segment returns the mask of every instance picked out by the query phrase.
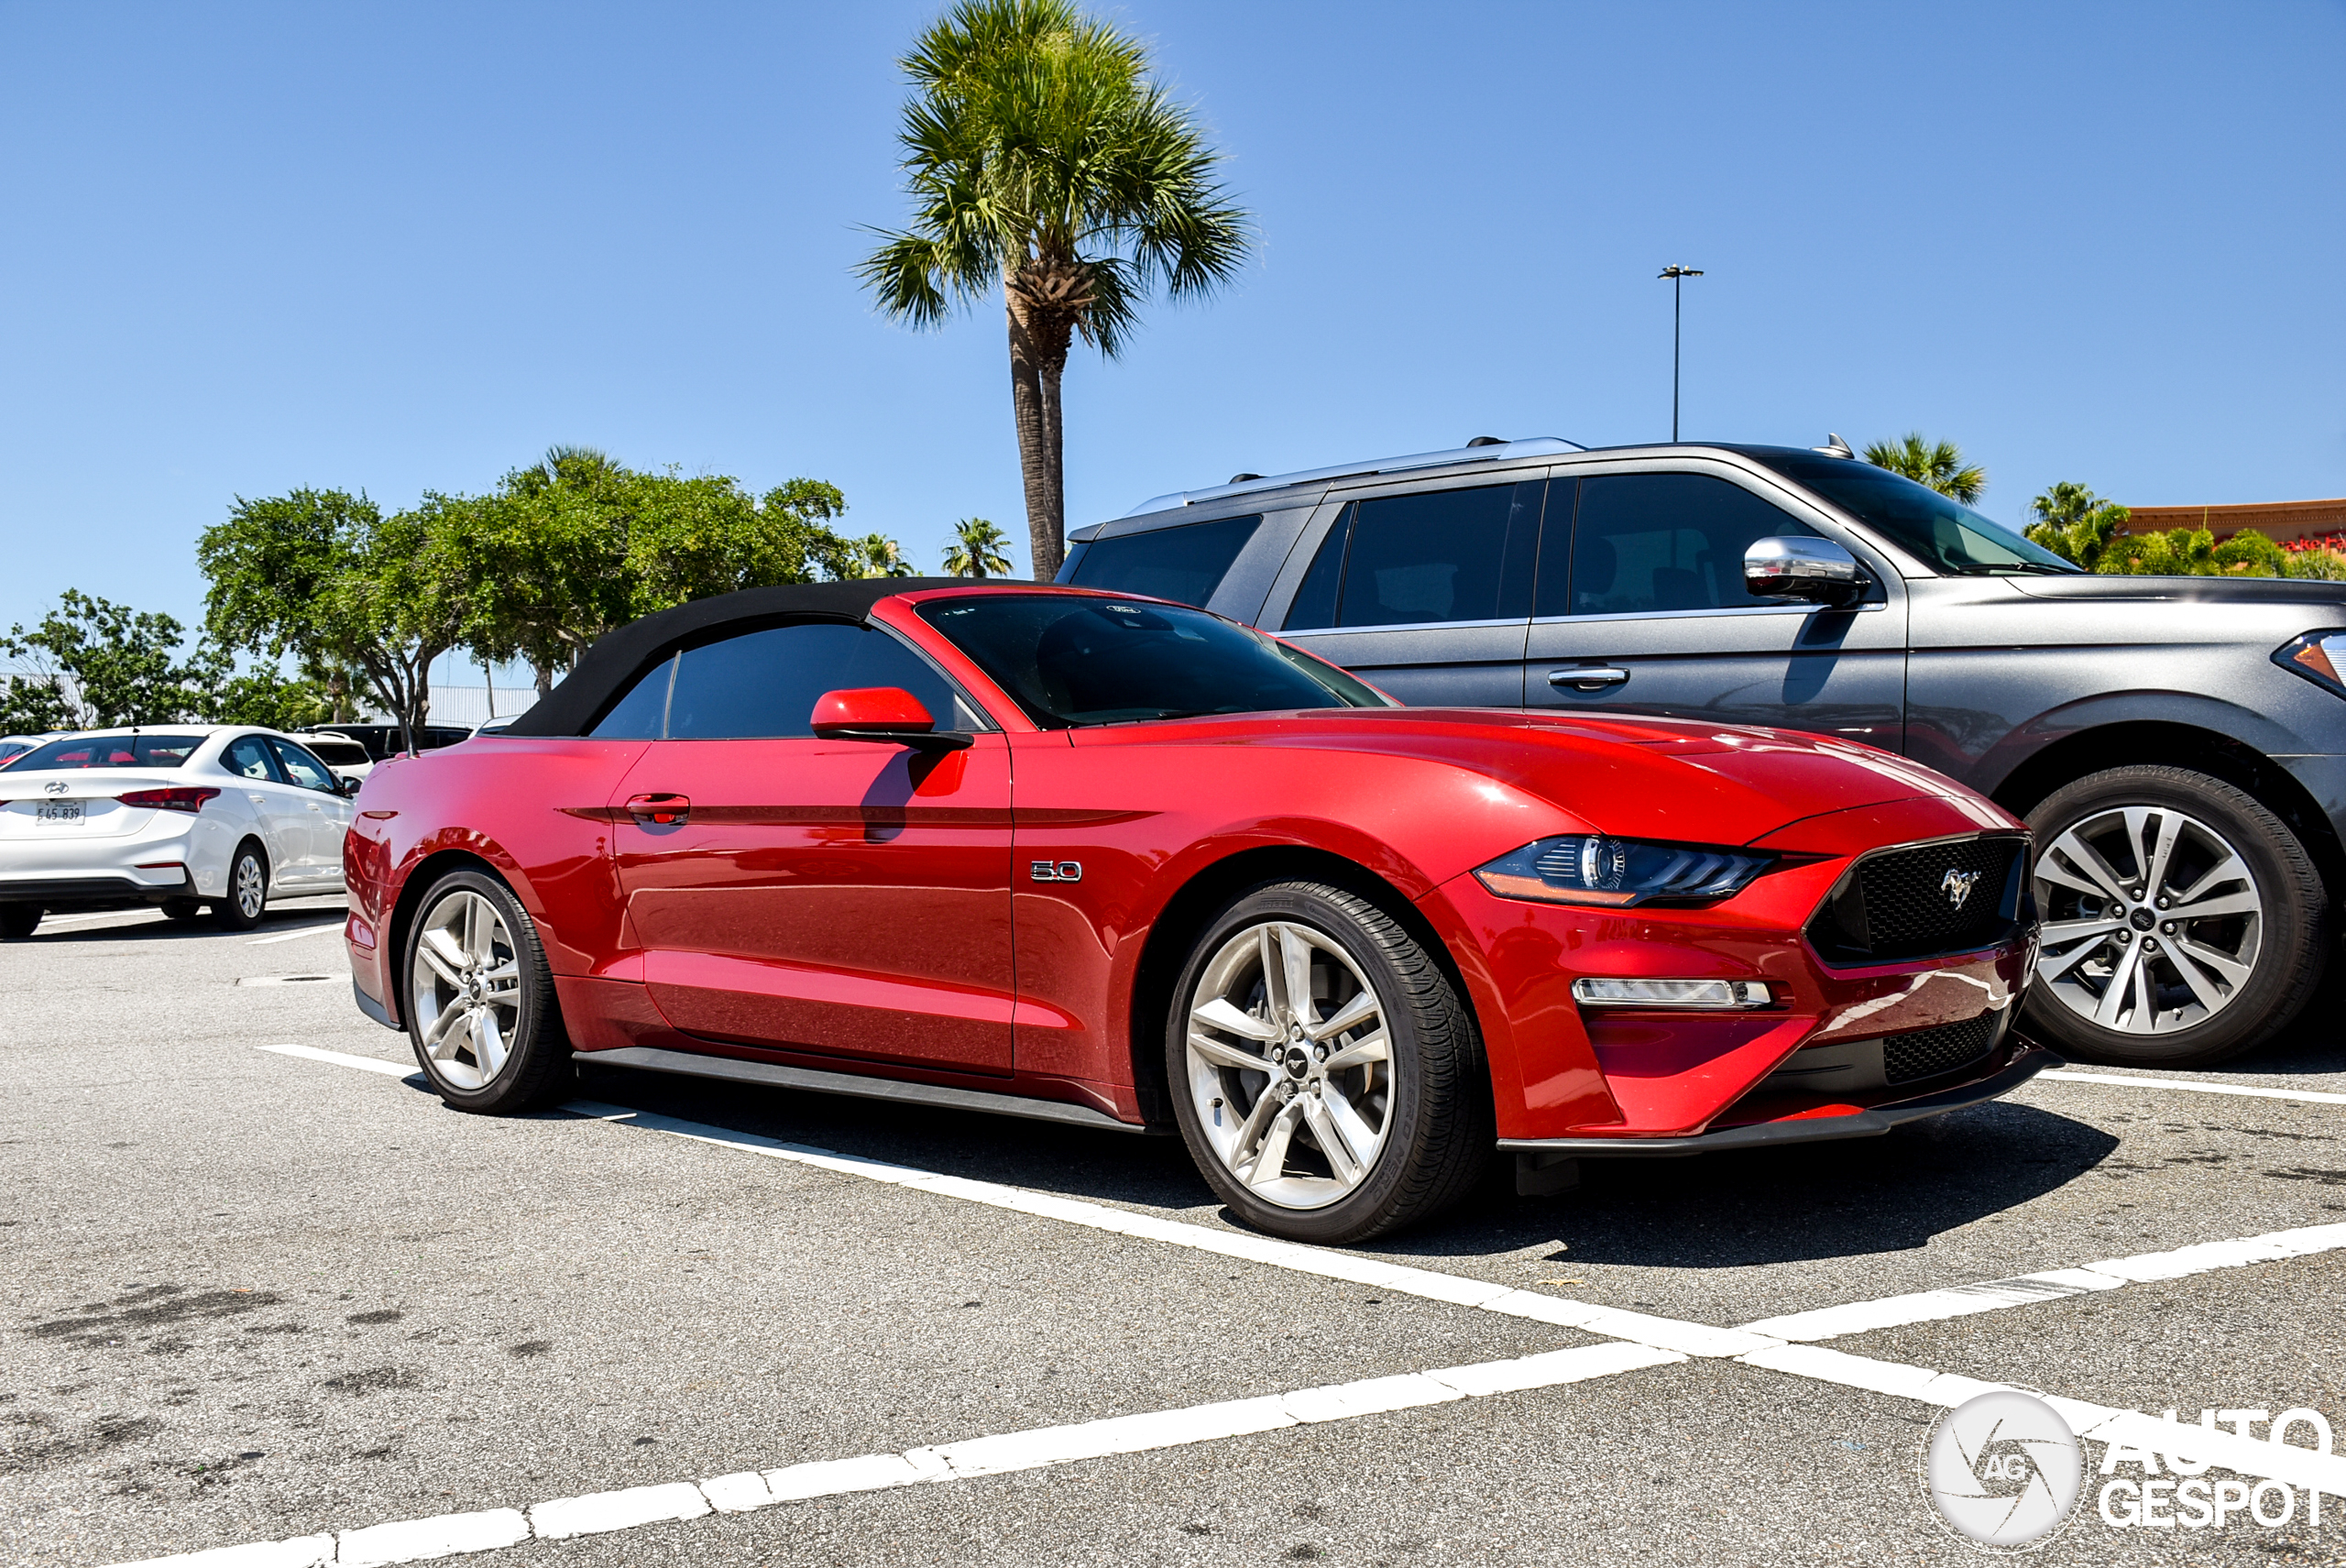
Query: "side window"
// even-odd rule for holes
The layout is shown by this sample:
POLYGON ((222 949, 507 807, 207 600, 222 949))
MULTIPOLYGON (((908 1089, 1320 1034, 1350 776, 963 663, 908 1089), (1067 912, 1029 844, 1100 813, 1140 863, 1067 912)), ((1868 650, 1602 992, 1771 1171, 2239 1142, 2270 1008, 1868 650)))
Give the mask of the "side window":
POLYGON ((236 739, 225 748, 221 758, 222 765, 231 773, 248 778, 269 782, 281 782, 263 737, 247 735, 236 739))
POLYGON ((1281 630, 1309 630, 1332 627, 1335 623, 1336 601, 1353 521, 1359 503, 1349 503, 1343 510, 1313 559, 1283 622, 1281 630))
POLYGON ((670 690, 677 661, 673 655, 644 674, 591 730, 592 738, 613 739, 658 739, 663 735, 670 690))
POLYGON ((338 793, 334 776, 314 758, 299 747, 271 739, 269 744, 280 765, 292 783, 301 787, 326 793, 338 793))
POLYGON ((1151 596, 1202 608, 1263 520, 1257 514, 1167 528, 1092 542, 1066 580, 1076 586, 1151 596))
POLYGON ((1528 617, 1543 483, 1533 482, 1373 499, 1357 502, 1315 558, 1286 626, 1296 630, 1311 623, 1345 628, 1528 617), (1332 615, 1312 599, 1338 577, 1332 615), (1341 567, 1332 569, 1331 552, 1342 550, 1341 567))
POLYGON ((1600 476, 1581 481, 1568 583, 1543 568, 1538 614, 1634 614, 1752 607, 1777 602, 1749 595, 1742 586, 1742 556, 1751 542, 1768 535, 1814 535, 1814 531, 1756 495, 1723 479, 1690 473, 1600 476))
POLYGON ((677 657, 665 730, 668 740, 808 737, 816 700, 834 689, 892 686, 906 690, 926 707, 941 729, 955 726, 955 693, 948 681, 922 658, 885 631, 837 623, 808 623, 770 628, 686 650, 677 657))

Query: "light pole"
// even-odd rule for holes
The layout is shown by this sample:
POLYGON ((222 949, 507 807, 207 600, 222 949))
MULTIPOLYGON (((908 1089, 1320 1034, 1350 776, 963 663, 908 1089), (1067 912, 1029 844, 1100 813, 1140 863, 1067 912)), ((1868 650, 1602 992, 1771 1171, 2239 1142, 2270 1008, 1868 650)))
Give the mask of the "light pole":
POLYGON ((1683 313, 1683 280, 1704 275, 1702 270, 1672 264, 1657 276, 1673 281, 1672 422, 1672 443, 1679 442, 1680 340, 1683 313))

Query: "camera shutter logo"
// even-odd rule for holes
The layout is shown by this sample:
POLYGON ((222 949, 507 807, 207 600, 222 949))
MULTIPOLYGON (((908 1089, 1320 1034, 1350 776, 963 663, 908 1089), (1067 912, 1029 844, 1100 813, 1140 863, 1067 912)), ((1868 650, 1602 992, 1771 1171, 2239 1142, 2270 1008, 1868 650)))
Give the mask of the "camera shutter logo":
POLYGON ((1937 1511, 1957 1531, 1984 1547, 2008 1549, 2026 1546, 2046 1536, 2067 1519, 2082 1490, 2082 1457, 2078 1442, 2061 1415, 2040 1398, 2011 1389, 1979 1395, 1943 1416, 1928 1440, 1925 1464, 1927 1490, 1937 1511))
POLYGON ((1959 911, 1963 908, 1974 886, 1982 875, 1977 871, 1967 872, 1950 868, 1946 872, 1940 888, 1955 910, 1959 911))

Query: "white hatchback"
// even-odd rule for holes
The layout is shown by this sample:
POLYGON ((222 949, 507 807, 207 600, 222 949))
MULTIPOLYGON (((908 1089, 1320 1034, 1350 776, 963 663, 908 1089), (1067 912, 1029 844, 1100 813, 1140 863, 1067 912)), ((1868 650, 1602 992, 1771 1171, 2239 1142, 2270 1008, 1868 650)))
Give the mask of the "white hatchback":
POLYGON ((342 842, 352 817, 356 781, 345 782, 292 736, 253 727, 171 725, 84 732, 45 742, 0 770, 0 938, 29 937, 46 912, 154 904, 173 919, 192 920, 206 907, 225 929, 245 929, 258 923, 269 898, 335 892, 342 888, 342 842))

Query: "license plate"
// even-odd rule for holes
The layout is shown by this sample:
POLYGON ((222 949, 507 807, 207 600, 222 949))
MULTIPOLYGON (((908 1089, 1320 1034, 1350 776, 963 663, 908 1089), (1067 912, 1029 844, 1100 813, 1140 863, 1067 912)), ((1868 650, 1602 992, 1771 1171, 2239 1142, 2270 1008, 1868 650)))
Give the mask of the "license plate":
POLYGON ((35 821, 47 824, 81 824, 84 819, 84 804, 82 800, 33 801, 35 821))

